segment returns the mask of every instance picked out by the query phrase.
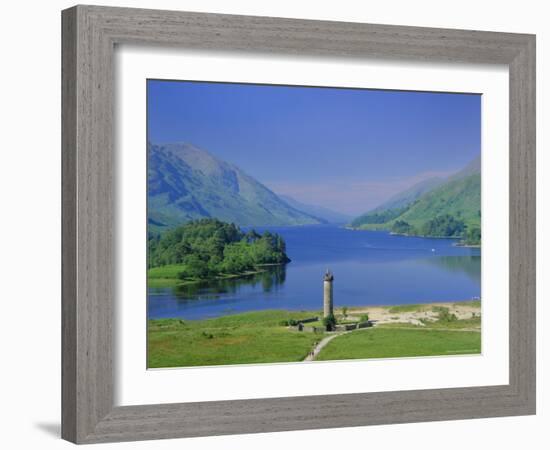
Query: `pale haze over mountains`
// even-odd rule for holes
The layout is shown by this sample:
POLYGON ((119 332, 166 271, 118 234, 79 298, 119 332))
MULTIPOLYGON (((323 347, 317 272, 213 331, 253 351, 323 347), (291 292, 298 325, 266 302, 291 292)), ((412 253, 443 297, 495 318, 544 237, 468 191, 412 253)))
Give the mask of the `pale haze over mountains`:
POLYGON ((243 84, 237 83, 211 83, 194 81, 147 80, 147 132, 149 142, 188 142, 219 159, 237 167, 279 196, 287 196, 302 204, 318 206, 351 216, 360 215, 417 183, 435 177, 446 177, 463 167, 479 153, 481 142, 481 95, 447 93, 243 84))
MULTIPOLYGON (((193 219, 213 217, 242 226, 289 226, 329 223, 346 224, 354 218, 321 205, 311 205, 286 195, 278 195, 260 182, 234 165, 219 159, 204 149, 200 149, 188 143, 171 143, 159 145, 149 143, 148 148, 148 222, 152 230, 160 230, 172 227, 193 219)), ((446 186, 456 184, 462 185, 458 182, 475 174, 479 178, 480 164, 479 157, 462 170, 448 177, 433 177, 423 180, 393 197, 368 213, 403 208, 446 186)), ((468 194, 472 195, 471 189, 476 190, 478 185, 474 183, 473 187, 469 186, 468 194)), ((353 222, 360 223, 362 215, 353 222)), ((433 205, 429 204, 426 208, 430 209, 433 205)), ((423 211, 424 216, 430 212, 423 211)), ((447 199, 451 204, 453 199, 447 199)))
POLYGON ((433 178, 417 184, 390 199, 381 205, 354 219, 351 223, 352 227, 356 228, 396 230, 394 226, 398 221, 402 225, 412 226, 420 228, 430 221, 442 216, 451 216, 462 221, 470 227, 480 227, 481 219, 481 160, 479 155, 462 169, 445 178, 433 178))

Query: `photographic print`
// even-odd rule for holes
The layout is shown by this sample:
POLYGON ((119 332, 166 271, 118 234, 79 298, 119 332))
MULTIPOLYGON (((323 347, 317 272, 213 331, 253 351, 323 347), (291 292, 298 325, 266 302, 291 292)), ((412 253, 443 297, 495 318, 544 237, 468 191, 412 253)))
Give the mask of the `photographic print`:
POLYGON ((164 368, 269 363, 301 363, 360 359, 469 355, 481 353, 481 102, 479 94, 251 84, 149 79, 147 87, 147 368, 164 368))

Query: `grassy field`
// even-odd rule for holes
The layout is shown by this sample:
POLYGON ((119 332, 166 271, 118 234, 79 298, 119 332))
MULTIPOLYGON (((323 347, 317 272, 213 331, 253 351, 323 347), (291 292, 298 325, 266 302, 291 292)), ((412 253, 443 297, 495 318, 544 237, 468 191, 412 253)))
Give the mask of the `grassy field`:
POLYGON ((397 327, 381 327, 370 329, 362 330, 343 335, 333 340, 324 348, 316 359, 321 360, 333 360, 379 358, 468 354, 481 353, 481 336, 479 332, 471 331, 424 329, 409 329, 397 327))
MULTIPOLYGON (((198 279, 189 278, 181 280, 180 275, 185 269, 185 265, 179 264, 173 264, 151 268, 147 270, 147 281, 148 287, 168 287, 176 285, 186 285, 196 283, 202 281, 198 279)), ((222 274, 214 278, 219 280, 244 277, 251 275, 260 274, 266 270, 260 267, 254 271, 248 271, 236 274, 222 274)))
MULTIPOLYGON (((272 310, 243 313, 205 320, 191 320, 169 319, 150 320, 148 324, 148 367, 152 368, 286 362, 301 362, 308 354, 328 333, 300 332, 285 326, 291 318, 295 321, 321 315, 319 311, 298 312, 272 310)), ((409 305, 368 308, 376 323, 374 327, 342 334, 333 339, 317 356, 315 360, 332 360, 470 354, 481 353, 481 304, 477 301, 434 305, 409 305)), ((336 310, 338 322, 344 322, 345 318, 336 310)), ((321 321, 305 325, 321 326, 321 321)), ((351 311, 350 316, 362 316, 357 312, 351 311)))
POLYGON ((173 319, 150 320, 148 326, 148 367, 150 368, 258 363, 294 362, 303 360, 316 342, 322 340, 323 334, 299 332, 290 330, 280 323, 288 319, 300 320, 316 314, 310 312, 258 311, 213 319, 188 321, 173 319))
POLYGON ((148 269, 147 274, 147 281, 149 287, 156 287, 169 286, 182 283, 182 281, 179 277, 179 274, 183 271, 184 267, 183 265, 174 264, 172 265, 166 265, 161 267, 157 267, 148 269))

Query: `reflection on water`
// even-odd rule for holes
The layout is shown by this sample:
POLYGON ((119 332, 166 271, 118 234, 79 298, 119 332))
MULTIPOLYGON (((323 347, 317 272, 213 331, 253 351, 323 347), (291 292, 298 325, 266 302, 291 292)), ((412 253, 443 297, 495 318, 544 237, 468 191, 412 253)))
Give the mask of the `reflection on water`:
POLYGON ((308 310, 319 311, 322 305, 322 275, 328 267, 335 273, 334 296, 336 306, 380 305, 465 300, 480 296, 481 274, 480 250, 454 246, 455 240, 392 236, 385 232, 352 231, 331 226, 309 226, 274 229, 286 239, 288 253, 293 262, 285 266, 266 267, 264 272, 242 277, 191 284, 170 288, 151 288, 148 292, 148 314, 150 318, 177 317, 192 319, 199 319, 246 311, 270 309, 308 310))
MULTIPOLYGON (((286 274, 286 266, 273 266, 269 267, 265 267, 263 272, 252 274, 246 276, 235 278, 219 279, 206 282, 201 282, 182 285, 168 289, 177 300, 187 301, 191 299, 216 299, 225 295, 232 295, 238 292, 242 286, 246 286, 254 290, 260 290, 265 293, 269 293, 276 289, 285 282, 286 274)), ((150 292, 162 293, 165 289, 151 289, 150 292)))
POLYGON ((464 273, 474 281, 476 281, 479 285, 481 282, 481 256, 465 255, 467 256, 443 256, 426 260, 431 264, 435 264, 447 270, 455 272, 460 272, 464 273))

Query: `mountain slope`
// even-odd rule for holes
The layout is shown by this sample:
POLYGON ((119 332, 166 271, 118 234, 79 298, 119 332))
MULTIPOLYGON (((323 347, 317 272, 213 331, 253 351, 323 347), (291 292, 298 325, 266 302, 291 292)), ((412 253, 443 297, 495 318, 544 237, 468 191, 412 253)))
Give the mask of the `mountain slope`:
POLYGON ((407 209, 404 213, 399 216, 399 220, 403 220, 414 226, 419 227, 427 221, 447 214, 461 220, 466 224, 479 225, 480 221, 480 202, 481 182, 480 175, 473 174, 466 177, 452 180, 422 196, 407 209))
POLYGON ((193 219, 212 217, 241 226, 273 226, 298 225, 320 223, 318 219, 292 207, 263 185, 236 167, 218 159, 206 151, 185 143, 173 143, 160 145, 148 144, 148 223, 151 229, 161 229, 175 226, 193 219))
POLYGON ((322 221, 333 224, 341 224, 346 223, 352 218, 346 215, 321 206, 302 203, 289 196, 279 194, 279 198, 283 199, 287 204, 296 209, 318 218, 322 221))
POLYGON ((411 204, 424 194, 445 183, 445 179, 436 177, 424 180, 403 191, 398 193, 382 204, 354 219, 349 225, 354 228, 359 228, 364 225, 371 224, 384 224, 400 216, 407 208, 411 204))
MULTIPOLYGON (((378 208, 355 219, 350 225, 355 228, 366 229, 384 229, 407 234, 438 236, 463 236, 475 230, 479 231, 481 218, 481 188, 480 159, 476 158, 462 170, 451 176, 438 185, 424 192, 408 204, 404 205, 397 203, 386 202, 390 205, 397 205, 397 207, 385 209, 378 208)), ((406 190, 400 198, 407 198, 408 194, 406 190)))
POLYGON ((462 169, 456 173, 450 176, 447 181, 451 181, 460 179, 465 178, 471 175, 477 174, 480 175, 481 173, 481 156, 479 155, 466 166, 462 169))
POLYGON ((425 193, 445 183, 445 179, 440 177, 434 177, 418 182, 411 187, 395 195, 385 202, 372 210, 371 212, 380 211, 405 207, 417 199, 425 193))

